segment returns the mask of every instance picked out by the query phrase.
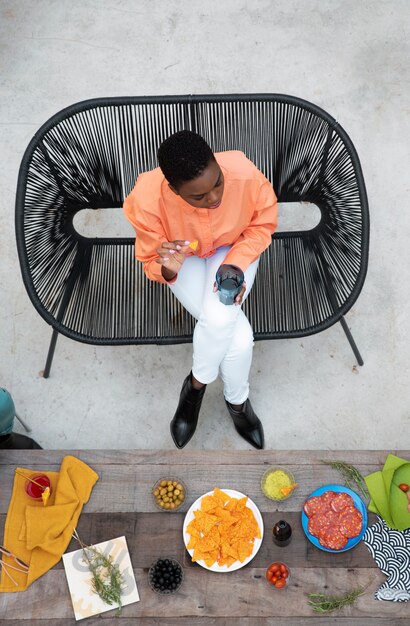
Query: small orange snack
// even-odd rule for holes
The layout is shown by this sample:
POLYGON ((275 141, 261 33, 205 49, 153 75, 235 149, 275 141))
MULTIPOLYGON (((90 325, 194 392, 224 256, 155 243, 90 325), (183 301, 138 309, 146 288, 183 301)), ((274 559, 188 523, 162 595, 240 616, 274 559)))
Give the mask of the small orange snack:
POLYGON ((46 487, 42 493, 41 496, 43 502, 43 506, 46 506, 48 500, 50 496, 50 487, 46 487))
POLYGON ((232 498, 218 488, 214 488, 213 494, 204 496, 201 500, 201 508, 194 511, 194 519, 188 524, 186 531, 191 536, 186 548, 193 551, 192 562, 203 560, 208 567, 212 567, 216 563, 220 566, 231 567, 238 559, 242 564, 253 552, 255 538, 261 538, 260 529, 253 512, 247 505, 247 497, 239 498, 232 498))
POLYGON ((198 245, 198 240, 193 240, 195 241, 190 242, 188 246, 190 248, 194 251, 197 249, 198 245))
POLYGON ((286 487, 281 488, 280 490, 281 494, 285 497, 288 497, 291 492, 298 486, 298 483, 294 483, 286 487))

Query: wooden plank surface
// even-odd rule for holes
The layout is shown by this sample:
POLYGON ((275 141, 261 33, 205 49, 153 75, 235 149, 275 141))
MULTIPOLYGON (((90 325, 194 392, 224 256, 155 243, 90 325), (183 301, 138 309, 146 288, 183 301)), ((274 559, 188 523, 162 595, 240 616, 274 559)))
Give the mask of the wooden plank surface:
MULTIPOLYGON (((122 535, 126 536, 141 601, 124 608, 120 621, 110 612, 87 620, 87 624, 122 624, 162 625, 267 626, 310 624, 389 625, 408 623, 408 603, 379 602, 374 599, 374 592, 385 579, 362 542, 355 549, 339 554, 330 554, 317 549, 304 537, 300 514, 302 503, 314 489, 325 484, 342 482, 337 472, 320 463, 318 459, 342 459, 355 465, 364 475, 382 468, 388 451, 350 451, 333 453, 322 451, 254 451, 222 453, 218 451, 4 451, 0 459, 0 532, 4 527, 15 467, 22 467, 57 471, 64 456, 72 454, 85 461, 96 470, 100 477, 89 502, 84 508, 78 527, 79 535, 89 544, 122 535), (258 553, 249 565, 228 575, 210 573, 191 561, 182 541, 182 525, 185 511, 169 513, 158 511, 149 492, 156 479, 168 475, 179 477, 186 483, 188 491, 185 509, 198 497, 215 486, 233 488, 248 494, 261 510, 265 528, 264 540, 258 553), (153 593, 148 586, 147 574, 150 564, 160 556, 174 556, 184 565, 185 579, 180 592, 174 596, 163 597, 153 593), (299 486, 293 497, 282 503, 271 502, 261 492, 260 479, 267 466, 276 464, 287 467, 294 473, 299 486), (354 606, 324 617, 315 615, 308 605, 305 594, 310 592, 343 593, 358 585, 368 585, 366 592, 354 606), (291 569, 291 582, 285 590, 275 590, 263 578, 268 564, 276 560, 284 560, 291 569), (283 516, 292 524, 293 540, 286 548, 275 547, 271 538, 271 527, 283 516)), ((0 594, 0 626, 42 625, 65 626, 75 623, 62 561, 23 593, 0 594)), ((410 459, 410 451, 396 451, 397 456, 410 459)), ((78 549, 73 540, 67 550, 78 549)), ((370 514, 369 524, 376 519, 370 514)))
MULTIPOLYGON (((172 475, 181 478, 187 483, 188 490, 187 505, 215 486, 236 489, 250 496, 262 511, 272 511, 279 510, 278 504, 267 499, 260 489, 261 477, 268 466, 278 464, 292 471, 299 485, 292 498, 280 503, 281 512, 300 510, 305 499, 317 487, 330 483, 340 483, 340 477, 336 471, 317 462, 322 458, 336 458, 322 452, 302 451, 297 454, 289 452, 289 458, 276 459, 277 453, 272 453, 272 459, 266 458, 266 453, 251 452, 240 452, 225 454, 203 451, 189 454, 189 464, 179 451, 154 454, 150 450, 133 454, 128 451, 108 452, 105 461, 103 451, 79 451, 73 453, 91 466, 98 473, 100 478, 93 491, 93 496, 87 506, 87 511, 124 512, 153 512, 157 510, 150 494, 150 488, 159 477, 172 475), (156 463, 156 456, 162 460, 156 463), (144 463, 137 463, 143 457, 144 463), (244 464, 244 455, 248 462, 244 464)), ((5 489, 0 492, 0 513, 7 511, 15 467, 20 465, 38 470, 58 470, 61 462, 66 453, 62 451, 30 451, 8 452, 9 463, 5 463, 4 454, 1 459, 0 472, 5 489)), ((363 460, 358 451, 351 453, 337 453, 337 457, 354 464, 365 475, 382 468, 387 452, 364 453, 363 460)))
MULTIPOLYGON (((88 543, 98 543, 107 539, 125 535, 133 565, 147 569, 160 554, 167 554, 178 560, 184 567, 198 568, 198 564, 193 564, 183 542, 182 534, 183 514, 169 514, 160 512, 155 514, 144 513, 110 514, 83 513, 77 527, 80 537, 88 543)), ((254 567, 263 567, 273 561, 285 559, 290 567, 314 568, 319 567, 343 568, 374 567, 374 562, 365 545, 361 542, 355 549, 338 554, 326 553, 319 550, 306 540, 300 521, 300 514, 293 512, 286 516, 293 529, 292 541, 286 549, 276 546, 271 539, 271 530, 279 518, 277 513, 262 514, 265 528, 265 536, 259 551, 252 561, 254 567)), ((66 551, 78 550, 78 543, 73 538, 66 551)), ((61 560, 55 567, 60 570, 64 567, 61 560)), ((0 517, 0 525, 4 526, 5 514, 0 517)))
POLYGON ((181 465, 228 465, 232 463, 245 465, 252 464, 268 465, 280 464, 309 465, 315 464, 318 459, 332 460, 336 458, 355 464, 368 465, 383 464, 387 454, 394 454, 400 457, 408 458, 409 450, 354 450, 344 451, 314 450, 264 450, 260 451, 248 450, 235 451, 207 450, 196 451, 176 450, 31 450, 2 450, 0 456, 0 465, 19 464, 24 459, 26 464, 47 465, 60 464, 63 457, 70 454, 82 459, 91 464, 95 463, 127 465, 165 465, 177 463, 181 465))
MULTIPOLYGON (((355 617, 409 617, 408 604, 375 601, 372 590, 383 582, 384 576, 374 568, 347 569, 317 568, 291 568, 291 581, 285 590, 277 590, 269 586, 264 577, 265 569, 249 566, 226 575, 206 572, 200 566, 185 573, 185 580, 178 594, 171 596, 159 596, 151 591, 148 585, 147 569, 133 568, 141 601, 123 608, 123 617, 217 617, 312 617, 312 611, 307 603, 305 594, 312 592, 330 592, 341 593, 358 585, 370 585, 366 593, 352 606, 339 611, 338 616, 348 618, 352 624, 355 617)), ((0 614, 3 618, 11 618, 23 620, 40 618, 47 619, 72 618, 73 614, 64 571, 52 569, 22 594, 0 594, 0 614)))
MULTIPOLYGON (((137 622, 135 617, 120 617, 121 621, 110 615, 104 614, 100 616, 88 618, 84 625, 89 626, 123 626, 191 626, 195 623, 195 626, 315 626, 319 624, 323 626, 377 626, 408 626, 408 617, 396 617, 392 619, 388 617, 379 617, 376 622, 371 617, 311 617, 198 617, 194 619, 190 617, 139 617, 137 622)), ((1 626, 40 626, 72 626, 82 622, 76 622, 69 618, 33 619, 24 621, 19 619, 0 619, 1 626)))

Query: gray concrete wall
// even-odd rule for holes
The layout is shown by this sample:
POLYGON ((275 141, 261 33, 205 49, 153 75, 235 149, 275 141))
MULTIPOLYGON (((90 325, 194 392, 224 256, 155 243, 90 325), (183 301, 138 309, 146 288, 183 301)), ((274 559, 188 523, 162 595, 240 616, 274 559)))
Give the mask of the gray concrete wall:
MULTIPOLYGON (((99 96, 202 93, 278 92, 292 94, 314 102, 335 116, 351 137, 360 156, 368 192, 371 218, 371 244, 369 270, 363 292, 346 318, 366 362, 363 368, 357 367, 340 325, 307 339, 260 342, 256 344, 251 380, 251 399, 265 426, 267 448, 302 449, 406 448, 409 444, 410 386, 407 380, 410 360, 408 319, 410 272, 408 188, 409 156, 409 48, 410 2, 406 0, 256 0, 192 1, 156 0, 0 0, 0 41, 1 85, 0 116, 1 178, 0 221, 0 385, 10 390, 20 413, 31 423, 34 435, 43 446, 53 448, 173 448, 168 430, 183 379, 190 369, 191 346, 98 348, 59 338, 51 378, 40 378, 51 333, 28 299, 21 279, 14 238, 14 199, 19 162, 32 135, 49 116, 73 102, 99 96)), ((216 382, 206 392, 198 430, 189 446, 197 448, 246 448, 246 444, 237 436, 226 413, 220 383, 216 382)))

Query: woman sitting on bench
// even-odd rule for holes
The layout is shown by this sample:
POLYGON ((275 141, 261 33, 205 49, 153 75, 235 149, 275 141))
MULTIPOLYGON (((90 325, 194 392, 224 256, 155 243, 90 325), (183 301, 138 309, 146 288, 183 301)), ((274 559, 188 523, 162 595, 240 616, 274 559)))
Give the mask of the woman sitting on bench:
POLYGON ((225 401, 237 432, 255 448, 264 448, 263 428, 250 403, 248 378, 252 359, 253 331, 240 306, 252 288, 261 254, 270 244, 277 220, 277 200, 270 182, 241 151, 214 153, 201 136, 190 131, 179 131, 162 143, 158 151, 159 168, 140 175, 133 190, 124 202, 124 213, 136 230, 135 257, 144 264, 144 271, 149 279, 166 283, 180 302, 197 321, 193 337, 193 364, 191 373, 184 380, 177 409, 171 423, 171 435, 178 449, 184 447, 192 437, 196 429, 199 412, 206 386, 220 375, 223 382, 225 401), (217 269, 224 264, 238 266, 245 274, 243 285, 232 306, 220 302, 215 281, 217 269))

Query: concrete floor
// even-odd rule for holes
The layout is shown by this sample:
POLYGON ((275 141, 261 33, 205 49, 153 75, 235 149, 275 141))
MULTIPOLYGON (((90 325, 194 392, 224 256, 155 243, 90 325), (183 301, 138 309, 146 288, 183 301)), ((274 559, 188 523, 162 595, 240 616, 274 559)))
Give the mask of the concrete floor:
MULTIPOLYGON (((51 376, 47 381, 38 375, 43 368, 51 332, 30 303, 21 279, 14 237, 14 202, 18 167, 29 140, 42 123, 60 109, 76 101, 99 96, 160 94, 270 92, 293 94, 316 103, 335 116, 349 134, 359 153, 367 186, 371 216, 371 247, 369 269, 363 292, 346 318, 366 363, 358 368, 340 325, 307 339, 258 342, 255 347, 250 397, 265 426, 267 448, 278 449, 404 449, 409 447, 410 387, 408 377, 410 363, 408 311, 410 306, 410 266, 408 190, 410 117, 409 76, 410 4, 407 0, 232 0, 200 2, 196 0, 0 0, 1 78, 0 150, 2 154, 0 216, 0 385, 10 390, 19 413, 31 423, 33 435, 44 448, 174 448, 168 431, 183 379, 190 367, 191 346, 98 348, 59 338, 51 376)), ((197 432, 189 446, 193 448, 248 448, 247 444, 236 435, 226 411, 219 381, 206 391, 197 432)))

